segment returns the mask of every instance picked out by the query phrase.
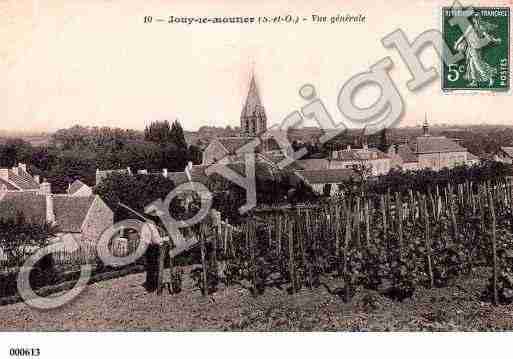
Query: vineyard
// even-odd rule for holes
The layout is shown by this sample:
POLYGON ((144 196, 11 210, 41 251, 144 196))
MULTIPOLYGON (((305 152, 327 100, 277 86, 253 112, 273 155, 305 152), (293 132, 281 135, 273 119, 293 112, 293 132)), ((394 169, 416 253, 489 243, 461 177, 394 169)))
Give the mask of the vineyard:
MULTIPOLYGON (((436 186, 420 191, 407 190, 402 192, 380 194, 360 192, 335 199, 323 205, 270 210, 254 213, 239 227, 202 225, 199 229, 201 265, 192 269, 191 276, 204 295, 217 291, 222 286, 242 286, 255 296, 262 294, 268 286, 280 289, 292 295, 303 288, 313 289, 321 286, 344 301, 349 301, 358 286, 374 290, 388 297, 400 301, 411 296, 420 285, 428 288, 450 286, 457 276, 470 275, 475 267, 492 266, 493 271, 487 287, 483 289, 483 298, 496 304, 513 302, 513 243, 512 182, 508 177, 494 181, 478 182, 466 181, 457 185, 436 186), (330 287, 327 282, 335 278, 338 285, 330 287)), ((171 264, 171 284, 174 292, 180 290, 181 270, 171 264)))

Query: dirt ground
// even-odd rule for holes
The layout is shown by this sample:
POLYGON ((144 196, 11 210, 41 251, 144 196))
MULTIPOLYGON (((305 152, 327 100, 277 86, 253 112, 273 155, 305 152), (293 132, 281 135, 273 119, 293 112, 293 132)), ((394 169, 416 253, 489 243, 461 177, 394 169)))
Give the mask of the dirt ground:
POLYGON ((58 309, 47 311, 34 310, 23 303, 0 307, 0 330, 5 331, 222 331, 470 331, 513 330, 513 305, 495 307, 479 299, 489 273, 483 269, 478 271, 470 278, 460 278, 452 288, 416 290, 413 296, 401 303, 392 301, 376 292, 360 289, 350 303, 343 303, 340 298, 329 294, 323 287, 311 291, 306 289, 294 295, 275 289, 268 289, 263 295, 253 298, 246 289, 239 287, 222 288, 209 297, 202 297, 199 291, 193 290, 191 281, 185 279, 183 292, 171 296, 165 290, 162 296, 146 292, 142 285, 146 274, 137 274, 92 284, 74 301, 58 309))

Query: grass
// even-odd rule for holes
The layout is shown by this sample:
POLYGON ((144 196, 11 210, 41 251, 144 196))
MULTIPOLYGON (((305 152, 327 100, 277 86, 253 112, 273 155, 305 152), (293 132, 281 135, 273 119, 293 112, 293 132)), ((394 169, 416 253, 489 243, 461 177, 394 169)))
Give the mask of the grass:
POLYGON ((395 302, 375 292, 360 288, 350 303, 344 303, 337 297, 330 295, 322 288, 311 290, 304 289, 294 295, 275 289, 268 289, 262 296, 252 297, 245 289, 238 287, 223 288, 209 297, 202 297, 199 291, 193 289, 190 281, 185 274, 184 290, 177 295, 147 293, 142 286, 146 274, 134 274, 121 278, 99 282, 91 285, 74 301, 58 309, 47 311, 35 310, 22 303, 0 307, 0 331, 207 331, 431 331, 489 331, 513 329, 513 305, 493 307, 490 303, 480 301, 480 295, 490 274, 489 268, 479 268, 471 277, 461 278, 451 288, 417 289, 412 297, 402 302, 395 302))

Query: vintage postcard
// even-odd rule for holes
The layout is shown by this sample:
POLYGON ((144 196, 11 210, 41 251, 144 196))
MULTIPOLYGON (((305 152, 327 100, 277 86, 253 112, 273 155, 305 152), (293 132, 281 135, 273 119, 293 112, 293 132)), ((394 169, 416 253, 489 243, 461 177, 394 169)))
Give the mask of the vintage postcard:
POLYGON ((467 337, 464 332, 512 332, 513 328, 513 105, 511 98, 511 1, 389 0, 254 1, 160 0, 0 0, 0 111, 0 358, 135 357, 240 355, 295 357, 347 355, 406 355, 467 357, 493 355, 508 344, 507 337, 481 336, 494 344, 467 337), (407 339, 393 335, 352 335, 353 332, 413 332, 407 339), (447 342, 447 335, 419 335, 425 332, 458 332, 447 342), (310 335, 336 331, 336 336, 310 335), (207 336, 188 332, 217 333, 207 336))

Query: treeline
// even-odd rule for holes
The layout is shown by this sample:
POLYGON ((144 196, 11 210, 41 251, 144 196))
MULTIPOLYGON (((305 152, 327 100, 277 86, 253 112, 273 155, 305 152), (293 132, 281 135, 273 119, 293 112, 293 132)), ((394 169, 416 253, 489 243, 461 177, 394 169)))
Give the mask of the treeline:
POLYGON ((34 146, 27 142, 20 139, 8 139, 4 144, 0 144, 0 167, 10 167, 20 162, 27 163, 31 172, 47 179, 53 186, 54 192, 59 193, 65 192, 70 182, 79 179, 90 185, 94 185, 96 169, 117 169, 129 167, 134 171, 141 169, 155 170, 159 171, 163 168, 173 171, 182 171, 189 160, 195 163, 201 163, 201 150, 195 146, 189 146, 185 140, 183 130, 178 120, 171 124, 167 121, 157 121, 148 126, 144 132, 106 127, 89 127, 75 126, 68 129, 62 129, 53 134, 49 145, 39 146, 34 146))

